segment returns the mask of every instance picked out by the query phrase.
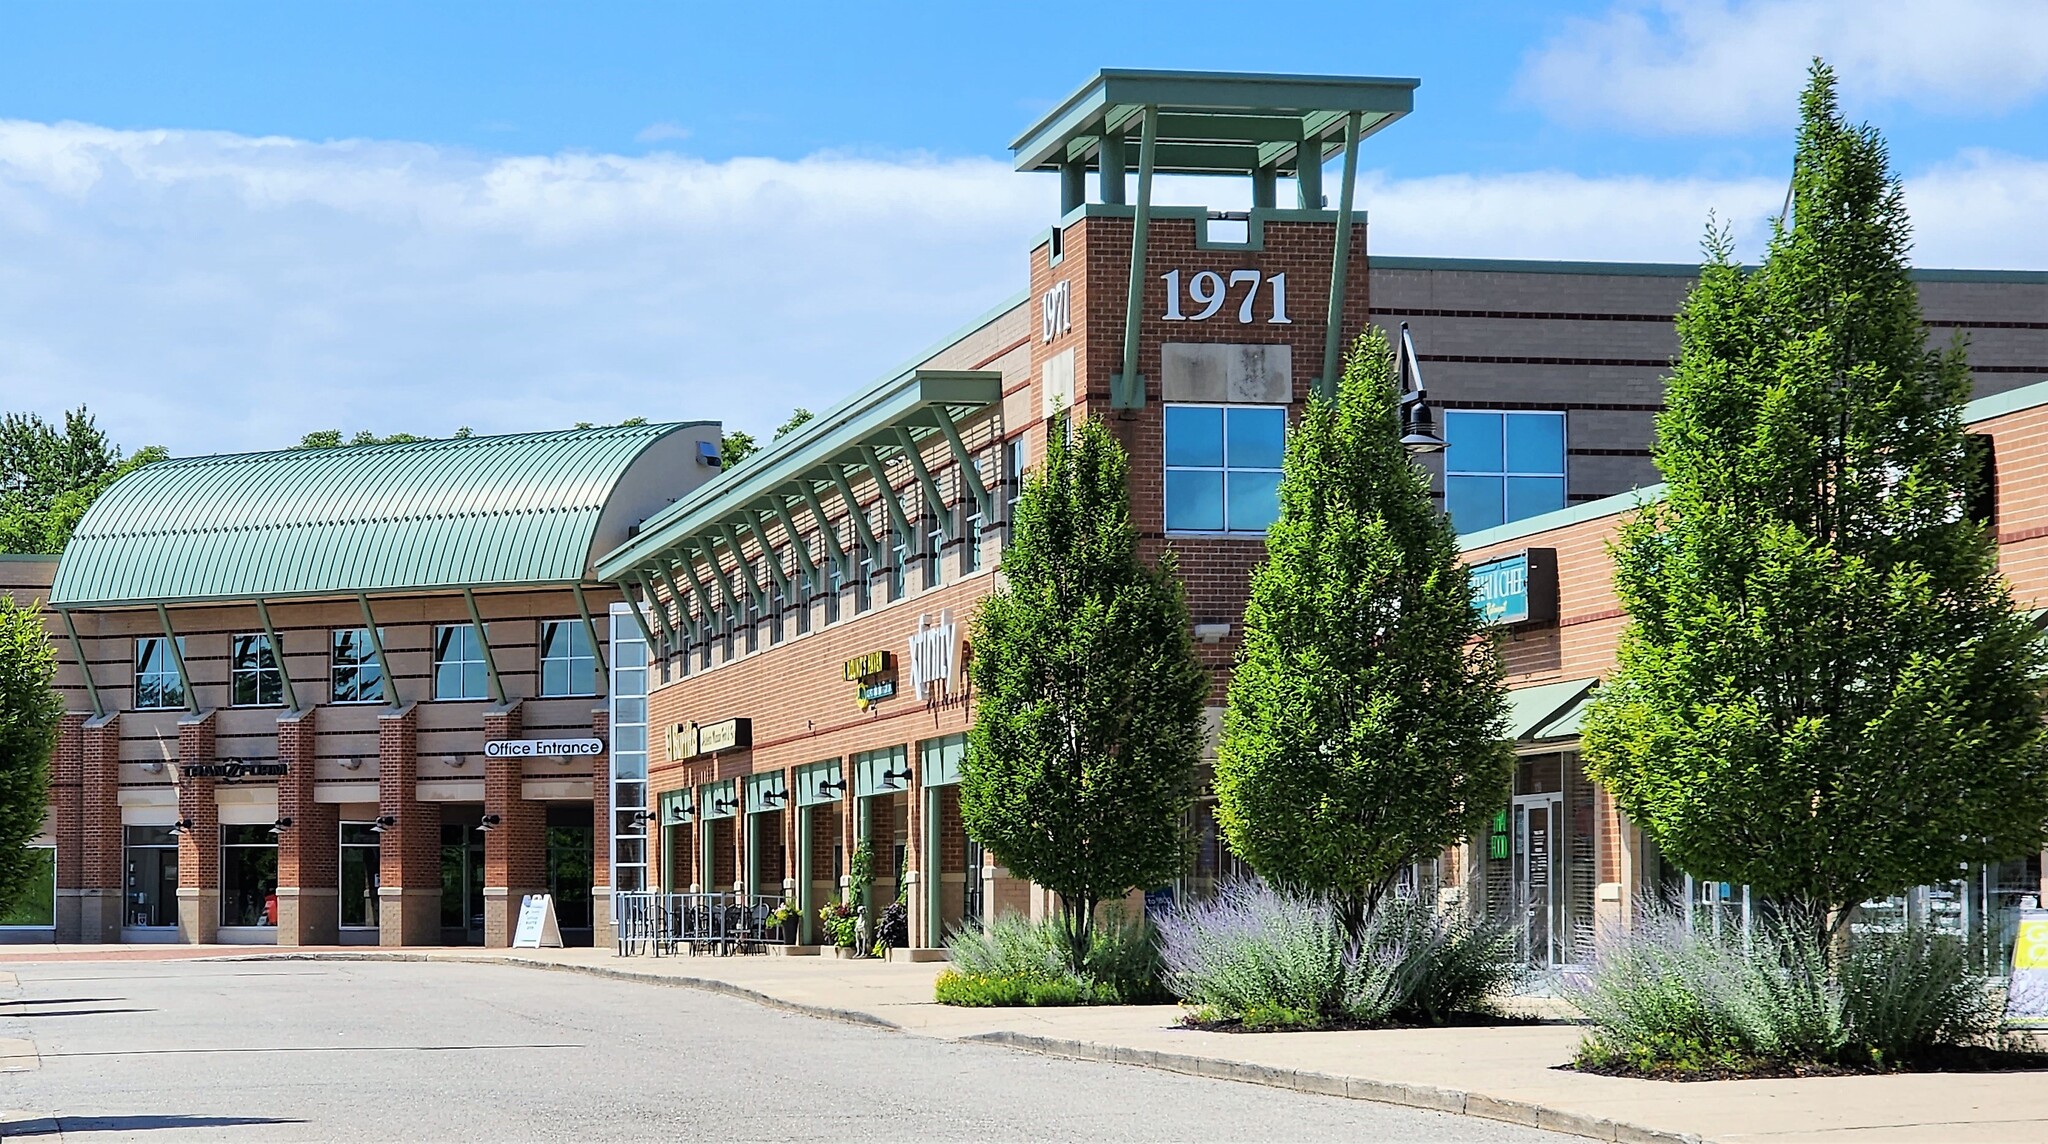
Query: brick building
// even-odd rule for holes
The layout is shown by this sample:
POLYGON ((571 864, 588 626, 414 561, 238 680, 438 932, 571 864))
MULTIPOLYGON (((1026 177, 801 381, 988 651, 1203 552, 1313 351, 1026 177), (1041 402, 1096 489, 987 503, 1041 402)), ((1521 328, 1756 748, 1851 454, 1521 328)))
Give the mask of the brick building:
MULTIPOLYGON (((1525 774, 1498 833, 1416 877, 1501 910, 1529 908, 1528 816, 1568 848, 1532 956, 1569 961, 1572 926, 1661 876, 1599 793, 1576 777, 1571 715, 1606 665, 1616 625, 1598 545, 1632 489, 1655 480, 1647 451, 1692 267, 1372 257, 1352 186, 1359 146, 1410 110, 1415 80, 1104 71, 1014 142, 1017 169, 1060 178, 1062 216, 1030 241, 1023 292, 744 462, 717 473, 718 427, 701 423, 169 462, 125 478, 96 505, 64 557, 0 561, 0 589, 49 601, 69 718, 54 770, 51 904, 6 933, 26 939, 501 942, 521 893, 555 892, 566 924, 607 942, 613 896, 696 891, 800 901, 810 941, 817 906, 841 890, 858 840, 873 842, 877 903, 905 898, 912 947, 936 946, 951 925, 1051 904, 984 854, 961 830, 957 785, 971 711, 965 639, 978 602, 994 588, 1021 479, 1069 417, 1099 418, 1129 447, 1134 516, 1146 553, 1177 552, 1218 719, 1250 572, 1262 555, 1286 430, 1366 323, 1409 324, 1449 448, 1428 460, 1476 563, 1553 548, 1562 569, 1559 615, 1504 628, 1525 774), (1153 202, 1152 173, 1246 178, 1254 206, 1236 214, 1153 202), (486 743, 596 742, 598 755, 490 754, 486 743)), ((2048 273, 1920 272, 1931 340, 1967 333, 1985 412, 2048 375, 2048 273)), ((1206 804, 1195 811, 1196 860, 1176 891, 1197 894, 1234 870, 1206 804)), ((2040 446, 2000 443, 1999 479, 2017 491, 2040 446)), ((2034 540, 2016 515, 2000 526, 2010 554, 2034 540)))

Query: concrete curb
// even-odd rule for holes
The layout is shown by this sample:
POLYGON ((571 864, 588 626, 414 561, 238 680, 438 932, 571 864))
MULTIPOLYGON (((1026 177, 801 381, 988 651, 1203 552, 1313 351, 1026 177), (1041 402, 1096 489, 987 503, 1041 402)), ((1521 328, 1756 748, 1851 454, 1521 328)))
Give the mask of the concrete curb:
POLYGON ((628 969, 554 962, 510 956, 462 955, 453 956, 397 953, 338 953, 325 952, 231 955, 207 960, 238 961, 344 961, 367 962, 384 961, 505 965, 539 970, 577 973, 616 980, 689 988, 748 1001, 767 1007, 801 1015, 892 1031, 903 1031, 895 1022, 862 1011, 795 1002, 719 980, 642 972, 628 969))
MULTIPOLYGON (((1363 1100, 1500 1121, 1617 1144, 1706 1144, 1698 1135, 1669 1132, 1477 1093, 1302 1070, 1293 1070, 1207 1057, 1044 1037, 1004 1030, 952 1038, 959 1043, 982 1043, 1063 1058, 1144 1067, 1188 1075, 1250 1083, 1320 1095, 1363 1100)), ((205 960, 238 961, 392 961, 503 965, 581 974, 617 980, 689 988, 743 1000, 796 1014, 896 1032, 907 1032, 896 1023, 863 1011, 794 1002, 719 980, 649 973, 628 969, 500 955, 431 955, 418 953, 346 952, 234 954, 205 960)))
POLYGON ((1303 1070, 1292 1070, 1206 1057, 1042 1037, 1005 1030, 960 1038, 1058 1057, 1137 1066, 1204 1077, 1237 1081, 1321 1095, 1364 1100, 1495 1120, 1618 1144, 1704 1144, 1699 1136, 1664 1131, 1461 1090, 1388 1082, 1303 1070))

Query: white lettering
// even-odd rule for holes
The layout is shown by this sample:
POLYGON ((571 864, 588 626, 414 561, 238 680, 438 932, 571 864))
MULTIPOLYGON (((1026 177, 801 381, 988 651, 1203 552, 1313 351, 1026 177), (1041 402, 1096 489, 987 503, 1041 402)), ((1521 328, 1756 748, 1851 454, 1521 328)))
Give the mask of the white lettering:
POLYGON ((503 740, 486 742, 484 754, 489 758, 567 756, 597 756, 605 753, 605 745, 601 739, 550 739, 546 740, 503 740))
POLYGON ((1042 333, 1044 343, 1051 343, 1057 337, 1070 331, 1071 325, 1070 282, 1061 280, 1042 296, 1042 333))
POLYGON ((928 614, 920 616, 918 630, 909 638, 908 651, 913 689, 917 700, 927 701, 946 697, 955 668, 957 644, 957 630, 949 610, 942 611, 938 624, 932 624, 928 614))
POLYGON ((1262 284, 1271 284, 1271 311, 1266 320, 1268 324, 1292 324, 1287 312, 1285 272, 1267 278, 1257 269, 1236 269, 1225 272, 1214 270, 1201 270, 1185 277, 1186 287, 1183 293, 1183 272, 1177 269, 1160 276, 1166 285, 1166 307, 1161 319, 1168 321, 1204 321, 1219 314, 1227 304, 1232 293, 1240 287, 1246 288, 1235 311, 1238 324, 1251 324, 1255 321, 1254 308, 1262 284), (1197 309, 1192 314, 1183 312, 1183 297, 1197 309))

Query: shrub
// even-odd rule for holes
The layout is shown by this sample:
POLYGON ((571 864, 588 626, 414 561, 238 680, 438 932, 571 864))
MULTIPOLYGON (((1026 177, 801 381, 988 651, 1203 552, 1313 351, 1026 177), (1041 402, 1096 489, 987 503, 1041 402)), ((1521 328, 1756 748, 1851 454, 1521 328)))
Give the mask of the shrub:
POLYGON ((821 929, 835 946, 850 948, 856 943, 859 909, 850 902, 838 901, 821 906, 818 911, 821 929))
POLYGON ((1897 935, 1861 935, 1851 940, 1839 965, 1832 966, 1821 936, 1806 928, 1767 921, 1724 937, 1690 928, 1675 909, 1646 902, 1633 930, 1602 940, 1589 974, 1566 984, 1571 999, 1591 1024, 1577 1055, 1581 1066, 1648 1072, 1746 1071, 1797 1064, 1897 1067, 1940 1047, 1984 1042, 1996 1031, 2000 1013, 1989 993, 1969 974, 1966 953, 1957 939, 1916 928, 1897 935))
POLYGON ((887 949, 908 946, 908 922, 907 903, 903 895, 882 909, 874 931, 874 950, 877 956, 882 956, 887 949))
POLYGON ((1319 1020, 1342 1017, 1363 1021, 1384 1020, 1395 1007, 1395 975, 1390 960, 1379 955, 1349 956, 1344 928, 1327 900, 1275 890, 1257 881, 1226 885, 1213 900, 1178 907, 1157 919, 1167 986, 1185 1002, 1227 1019, 1269 1015, 1281 1010, 1314 1015, 1319 1020))
POLYGON ((1391 952, 1397 959, 1395 1019, 1438 1026, 1456 1014, 1486 1012, 1492 999, 1511 991, 1525 969, 1517 953, 1515 928, 1509 918, 1472 920, 1459 913, 1441 913, 1420 902, 1397 901, 1382 905, 1378 915, 1368 923, 1367 946, 1391 952))
POLYGON ((1162 998, 1156 943, 1143 919, 1125 923, 1121 912, 1112 909, 1093 933, 1082 971, 1075 974, 1067 965, 1068 937, 1059 920, 1035 922, 1020 914, 1003 914, 984 930, 961 929, 949 936, 947 944, 953 967, 939 978, 945 985, 934 994, 941 1003, 968 1005, 1022 1005, 1138 1003, 1162 998))

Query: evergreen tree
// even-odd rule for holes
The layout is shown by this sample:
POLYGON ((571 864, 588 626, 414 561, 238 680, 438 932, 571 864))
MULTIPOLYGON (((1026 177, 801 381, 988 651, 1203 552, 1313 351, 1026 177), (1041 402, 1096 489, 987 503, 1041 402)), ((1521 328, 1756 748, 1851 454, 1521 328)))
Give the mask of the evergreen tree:
POLYGON ((1629 618, 1614 679, 1592 706, 1582 739, 1592 774, 1673 861, 1700 878, 1750 884, 1815 932, 1845 924, 1858 901, 1957 876, 1960 864, 2038 852, 2048 817, 2048 756, 2043 737, 2044 645, 1999 578, 1993 534, 1970 513, 1974 468, 1960 413, 1971 383, 1961 343, 1930 352, 1906 265, 1909 220, 1880 135, 1841 118, 1832 71, 1816 61, 1803 100, 1789 227, 1778 225, 1761 268, 1745 275, 1722 233, 1711 234, 1700 280, 1678 318, 1681 348, 1654 454, 1669 491, 1625 526, 1616 549, 1616 589, 1629 618))
POLYGON ((1430 497, 1430 480, 1401 446, 1392 353, 1384 334, 1372 328, 1355 343, 1334 403, 1315 398, 1289 440, 1284 462, 1280 517, 1267 531, 1267 559, 1253 574, 1238 663, 1230 687, 1216 771, 1219 822, 1232 849, 1270 882, 1332 896, 1354 937, 1403 865, 1433 856, 1482 826, 1507 801, 1513 756, 1501 737, 1506 707, 1501 670, 1483 627, 1453 527, 1430 497))
POLYGON ((26 897, 38 892, 29 880, 44 876, 44 869, 30 845, 42 831, 48 804, 49 761, 58 737, 64 707, 52 687, 57 662, 38 610, 17 606, 10 597, 0 593, 0 916, 7 913, 26 897))
POLYGON ((979 695, 959 792, 965 829, 1011 871, 1056 892, 1076 969, 1088 949, 1096 904, 1165 882, 1183 871, 1188 855, 1183 820, 1193 800, 1194 773, 1204 738, 1203 709, 1208 683, 1193 654, 1188 610, 1170 551, 1152 568, 1141 559, 1130 515, 1126 454, 1100 423, 1086 422, 1071 446, 1055 431, 1041 470, 1030 478, 1017 509, 1015 542, 1003 558, 1004 585, 983 602, 973 629, 971 679, 979 695))

